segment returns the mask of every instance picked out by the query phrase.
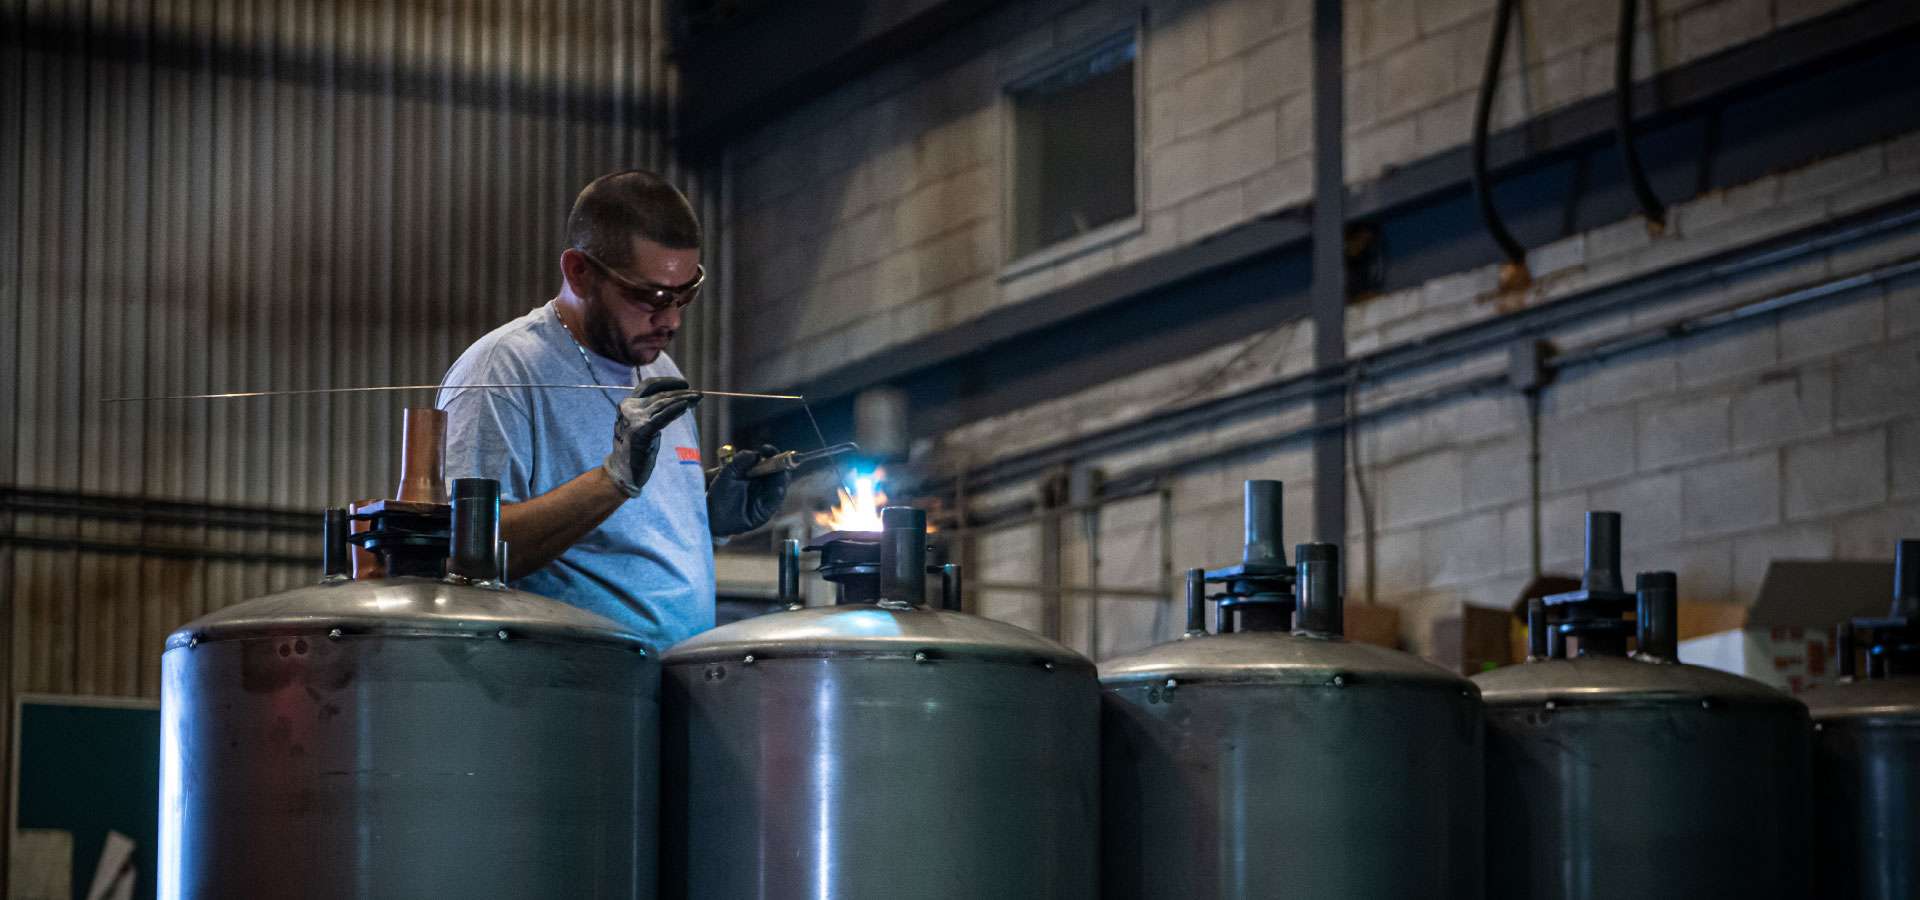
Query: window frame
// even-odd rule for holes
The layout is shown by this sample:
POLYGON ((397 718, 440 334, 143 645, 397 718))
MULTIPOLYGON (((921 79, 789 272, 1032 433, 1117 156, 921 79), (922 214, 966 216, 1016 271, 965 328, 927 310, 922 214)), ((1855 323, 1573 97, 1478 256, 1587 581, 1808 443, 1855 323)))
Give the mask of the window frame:
POLYGON ((1004 82, 998 96, 1001 152, 1001 252, 1004 260, 998 280, 1003 283, 1025 277, 1107 248, 1143 232, 1146 206, 1145 149, 1149 144, 1146 102, 1146 28, 1143 13, 1122 25, 1101 30, 1093 36, 1044 57, 1004 82), (1015 244, 1019 224, 1018 93, 1080 63, 1122 40, 1130 40, 1135 52, 1132 60, 1134 135, 1132 166, 1134 211, 1128 216, 1021 254, 1015 244))

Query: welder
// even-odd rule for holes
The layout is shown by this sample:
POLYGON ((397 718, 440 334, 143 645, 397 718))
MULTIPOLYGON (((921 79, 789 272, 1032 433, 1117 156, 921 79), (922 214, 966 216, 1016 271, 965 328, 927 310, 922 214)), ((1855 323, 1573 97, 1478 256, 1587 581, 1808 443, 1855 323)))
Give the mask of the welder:
POLYGON ((684 194, 652 172, 629 170, 601 176, 579 192, 568 217, 558 296, 480 338, 461 355, 442 380, 438 403, 447 413, 446 475, 498 479, 502 489, 501 536, 509 545, 509 575, 514 587, 562 600, 612 619, 662 648, 714 625, 713 542, 760 527, 779 511, 790 477, 785 470, 756 475, 751 469, 774 448, 738 451, 709 478, 703 470, 698 433, 689 411, 701 400, 665 351, 708 276, 701 262, 702 227, 684 194), (527 385, 593 383, 632 388, 628 391, 548 390, 527 385))

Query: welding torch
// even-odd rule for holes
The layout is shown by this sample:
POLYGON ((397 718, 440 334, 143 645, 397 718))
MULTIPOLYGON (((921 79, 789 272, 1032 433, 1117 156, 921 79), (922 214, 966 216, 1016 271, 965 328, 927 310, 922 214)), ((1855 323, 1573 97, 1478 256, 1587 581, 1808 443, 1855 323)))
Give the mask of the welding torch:
MULTIPOLYGON (((859 451, 858 444, 851 442, 843 442, 814 450, 804 451, 790 450, 772 455, 753 466, 745 475, 749 478, 757 478, 785 471, 792 471, 817 460, 829 458, 840 454, 859 451)), ((719 451, 720 465, 706 470, 706 474, 709 479, 716 477, 737 451, 730 445, 723 445, 719 451)))

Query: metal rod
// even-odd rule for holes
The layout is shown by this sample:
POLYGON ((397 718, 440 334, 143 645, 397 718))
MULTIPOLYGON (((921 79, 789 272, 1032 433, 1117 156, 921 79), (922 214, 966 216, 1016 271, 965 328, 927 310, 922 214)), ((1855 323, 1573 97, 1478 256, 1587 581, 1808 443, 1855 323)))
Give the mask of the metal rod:
POLYGON ((953 562, 940 565, 939 570, 942 580, 942 608, 948 611, 963 612, 963 584, 961 567, 953 562))
POLYGON ((1280 481, 1255 479, 1244 483, 1244 531, 1243 560, 1248 562, 1278 560, 1284 565, 1284 552, 1282 542, 1283 521, 1282 486, 1280 481))
POLYGON ((1343 600, 1340 587, 1339 548, 1335 543, 1300 543, 1296 547, 1296 630, 1316 635, 1337 636, 1344 634, 1343 600))
POLYGON ((1186 602, 1187 622, 1185 636, 1190 637, 1206 635, 1205 616, 1205 570, 1200 568, 1191 568, 1186 571, 1186 602))
POLYGON ((782 542, 778 559, 778 601, 791 608, 800 605, 800 570, 801 542, 794 539, 787 539, 782 542))
POLYGON ((1527 624, 1527 662, 1548 658, 1548 624, 1545 605, 1539 597, 1532 597, 1527 602, 1526 620, 1527 624))
POLYGON ((1920 540, 1900 540, 1896 546, 1894 600, 1892 612, 1896 616, 1911 617, 1920 616, 1920 540))
POLYGON ((324 511, 322 551, 322 583, 335 583, 350 580, 350 566, 348 514, 345 508, 331 508, 324 511))
POLYGON ((878 578, 880 599, 884 601, 903 602, 918 606, 924 604, 926 576, 926 512, 917 508, 890 506, 881 510, 882 532, 878 578))
MULTIPOLYGON (((438 390, 521 388, 612 391, 626 393, 633 390, 632 386, 620 385, 541 383, 476 383, 455 385, 423 384, 257 391, 180 395, 112 397, 100 400, 107 403, 255 398, 261 397, 438 390)), ((699 395, 756 399, 803 401, 804 395, 702 390, 695 392, 699 395)))
POLYGON ((491 582, 498 578, 500 567, 496 556, 499 542, 500 489, 497 480, 484 478, 459 478, 452 482, 452 524, 450 540, 450 573, 477 582, 491 582))
POLYGON ((1677 575, 1671 571, 1639 572, 1636 577, 1637 608, 1636 619, 1638 657, 1660 662, 1677 662, 1677 575))
POLYGON ((1587 590, 1618 592, 1624 590, 1624 580, 1620 572, 1621 513, 1609 511, 1590 511, 1587 515, 1586 544, 1586 561, 1582 587, 1587 590))

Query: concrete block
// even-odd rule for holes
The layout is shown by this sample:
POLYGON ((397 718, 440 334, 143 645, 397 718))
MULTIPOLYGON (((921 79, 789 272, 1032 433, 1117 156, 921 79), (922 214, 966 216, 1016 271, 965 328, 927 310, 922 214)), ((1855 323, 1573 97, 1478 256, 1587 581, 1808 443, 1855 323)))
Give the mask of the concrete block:
POLYGON ((1679 359, 1682 382, 1689 386, 1701 386, 1721 382, 1775 366, 1778 361, 1778 328, 1764 317, 1755 317, 1755 321, 1727 326, 1682 342, 1679 359))
POLYGON ((1595 262, 1611 259, 1648 246, 1653 240, 1644 216, 1636 215, 1619 222, 1587 231, 1587 258, 1595 262))
POLYGON ((1857 349, 1881 341, 1885 333, 1885 297, 1881 289, 1868 288, 1781 312, 1779 326, 1780 353, 1783 361, 1820 358, 1857 349))
POLYGON ((1241 181, 1272 167, 1277 161, 1278 111, 1270 108, 1243 116, 1207 135, 1207 162, 1209 183, 1220 185, 1241 181))
POLYGON ((1779 204, 1781 176, 1769 175, 1744 184, 1706 194, 1669 208, 1669 221, 1678 235, 1701 234, 1723 223, 1756 215, 1779 204))
POLYGON ((1886 499, 1888 486, 1887 435, 1885 429, 1875 428, 1788 447, 1785 457, 1787 515, 1795 519, 1855 509, 1880 503, 1886 499))
POLYGON ((1920 276, 1910 276, 1890 283, 1887 290, 1887 332, 1889 340, 1896 340, 1920 334, 1920 276))
POLYGON ((1836 368, 1836 425, 1842 427, 1910 414, 1920 407, 1920 341, 1907 340, 1839 359, 1836 368))
POLYGON ((1380 57, 1415 40, 1418 35, 1417 12, 1418 0, 1357 0, 1346 5, 1343 19, 1346 60, 1350 63, 1363 62, 1380 57))
POLYGON ((1216 0, 1208 6, 1211 51, 1215 59, 1223 59, 1239 53, 1287 30, 1304 33, 1311 18, 1311 0, 1216 0))
POLYGON ((1890 496, 1898 499, 1920 498, 1920 418, 1911 418, 1889 425, 1890 496))
POLYGON ((1354 60, 1348 58, 1344 74, 1343 123, 1345 137, 1349 139, 1379 121, 1379 109, 1383 100, 1382 75, 1383 64, 1379 61, 1356 65, 1354 60))
POLYGON ((1169 209, 1198 194, 1208 185, 1209 177, 1206 168, 1208 143, 1203 137, 1195 137, 1162 147, 1148 154, 1145 162, 1148 175, 1147 194, 1145 208, 1155 210, 1169 209))
MULTIPOLYGON (((1588 45, 1580 52, 1582 96, 1596 96, 1609 94, 1614 90, 1617 43, 1614 34, 1610 32, 1606 39, 1588 45)), ((1640 81, 1661 70, 1658 51, 1665 45, 1657 35, 1657 29, 1643 24, 1636 32, 1632 70, 1636 81, 1640 81)), ((1650 5, 1640 6, 1642 22, 1646 22, 1650 5)))
POLYGON ((1175 83, 1208 64, 1211 55, 1208 15, 1196 4, 1186 4, 1184 8, 1152 16, 1143 49, 1148 86, 1155 89, 1175 83))
POLYGON ((1231 185, 1194 198, 1179 208, 1179 228, 1181 241, 1193 242, 1240 223, 1245 220, 1245 189, 1240 185, 1231 185))
POLYGON ((1258 217, 1297 205, 1309 199, 1312 194, 1313 176, 1310 159, 1303 156, 1295 156, 1252 178, 1246 183, 1247 197, 1247 210, 1249 217, 1258 217))
POLYGON ((1833 372, 1822 365, 1763 375, 1758 384, 1741 390, 1734 399, 1732 409, 1733 446, 1738 450, 1779 444, 1825 433, 1832 428, 1833 398, 1833 372))
POLYGON ((1236 58, 1213 63, 1181 80, 1179 86, 1178 135, 1183 138, 1214 128, 1241 114, 1243 110, 1245 81, 1240 60, 1236 58))
POLYGON ((1504 505, 1527 497, 1531 489, 1531 483, 1528 441, 1521 439, 1508 439, 1480 445, 1468 451, 1465 464, 1465 507, 1472 510, 1504 505))
POLYGON ((1471 91, 1455 94, 1452 99, 1441 101, 1420 111, 1417 120, 1417 154, 1422 157, 1434 155, 1469 142, 1475 98, 1471 91))
POLYGON ((1476 301, 1494 294, 1498 288, 1498 266, 1484 266, 1470 270, 1429 280, 1422 285, 1422 309, 1433 310, 1476 301))
POLYGON ((906 196, 896 205, 893 220, 895 246, 909 247, 972 221, 996 214, 999 196, 994 166, 977 166, 928 185, 906 196))
POLYGON ((1833 558, 1834 527, 1827 523, 1785 526, 1739 537, 1734 540, 1734 600, 1750 606, 1756 599, 1770 564, 1776 560, 1823 560, 1833 558))
POLYGON ((1312 98, 1310 94, 1295 94, 1282 101, 1279 107, 1279 133, 1277 141, 1278 156, 1282 159, 1307 156, 1313 148, 1313 125, 1312 98))
POLYGON ((1762 36, 1772 29, 1771 0, 1718 0, 1681 14, 1677 22, 1678 42, 1675 63, 1689 62, 1762 36))
POLYGON ((1633 548, 1674 543, 1682 539, 1682 480, 1679 473, 1663 473, 1594 489, 1588 493, 1590 509, 1618 511, 1623 515, 1623 546, 1633 548))
POLYGON ((1735 599, 1731 540, 1715 540, 1643 547, 1622 559, 1627 571, 1633 573, 1644 571, 1673 571, 1677 574, 1679 594, 1685 600, 1712 602, 1731 602, 1735 599))
POLYGON ((1611 39, 1617 23, 1617 10, 1612 4, 1588 2, 1584 0, 1537 0, 1526 6, 1522 22, 1526 22, 1525 34, 1533 46, 1527 48, 1528 53, 1537 53, 1541 59, 1549 59, 1579 50, 1598 41, 1611 39))
POLYGON ((1587 495, 1582 491, 1551 496, 1543 500, 1541 506, 1542 561, 1546 564, 1544 571, 1557 571, 1578 577, 1581 573, 1581 564, 1585 543, 1585 514, 1594 509, 1587 495))
POLYGON ((1486 580, 1500 575, 1503 568, 1504 549, 1501 512, 1495 510, 1429 526, 1421 531, 1422 551, 1427 569, 1425 583, 1430 586, 1451 586, 1486 580))
POLYGON ((1528 251, 1527 268, 1537 278, 1544 277, 1582 265, 1586 259, 1585 235, 1577 234, 1528 251))
POLYGON ((1887 561, 1892 558, 1897 541, 1920 535, 1920 503, 1899 503, 1845 516, 1834 523, 1834 558, 1887 561))
POLYGON ((1862 148, 1837 155, 1781 175, 1781 203, 1793 203, 1806 198, 1829 195, 1842 188, 1852 186, 1880 176, 1884 173, 1885 147, 1880 144, 1872 144, 1862 148))
POLYGON ((1531 573, 1531 551, 1532 530, 1531 503, 1523 502, 1502 509, 1502 523, 1503 573, 1531 573))
POLYGON ((1564 419, 1552 419, 1543 424, 1543 481, 1546 491, 1555 492, 1597 484, 1626 476, 1635 470, 1635 412, 1622 408, 1588 413, 1564 419))
POLYGON ((1376 179, 1386 170, 1414 159, 1418 151, 1417 117, 1412 116, 1375 126, 1357 136, 1350 136, 1346 144, 1345 180, 1350 184, 1376 179))
POLYGON ((1721 454, 1729 448, 1731 440, 1731 397, 1725 394, 1650 405, 1641 409, 1638 427, 1638 464, 1643 469, 1654 469, 1721 454))
POLYGON ((1777 452, 1767 451, 1731 460, 1693 467, 1682 473, 1682 513, 1685 532, 1691 538, 1714 536, 1769 526, 1779 523, 1781 500, 1781 465, 1777 452))
MULTIPOLYGON (((1378 582, 1373 588, 1382 597, 1419 590, 1427 584, 1426 562, 1421 529, 1403 529, 1378 534, 1378 550, 1375 561, 1378 582)), ((1365 572, 1363 564, 1350 567, 1358 573, 1365 572)), ((1358 561, 1364 557, 1354 556, 1358 561)), ((1360 580, 1364 585, 1364 575, 1360 580)))
POLYGON ((1379 111, 1382 117, 1392 118, 1433 105, 1454 94, 1456 50, 1458 35, 1457 31, 1447 31, 1423 37, 1385 56, 1382 61, 1381 88, 1385 93, 1380 102, 1379 111))
POLYGON ((1303 28, 1282 33, 1253 48, 1246 56, 1243 70, 1246 83, 1242 101, 1247 109, 1256 109, 1276 103, 1286 96, 1310 94, 1312 55, 1309 30, 1303 28))
POLYGON ((1448 450, 1421 456, 1384 468, 1376 484, 1383 526, 1389 528, 1430 522, 1459 514, 1464 508, 1464 459, 1459 451, 1448 450))
POLYGON ((1679 377, 1679 362, 1671 348, 1655 347, 1618 356, 1599 364, 1581 367, 1563 375, 1559 381, 1548 388, 1545 398, 1555 416, 1579 409, 1601 409, 1662 396, 1676 391, 1679 377))
POLYGON ((1418 5, 1418 26, 1421 34, 1431 34, 1482 16, 1490 17, 1496 5, 1495 0, 1425 0, 1418 5))

